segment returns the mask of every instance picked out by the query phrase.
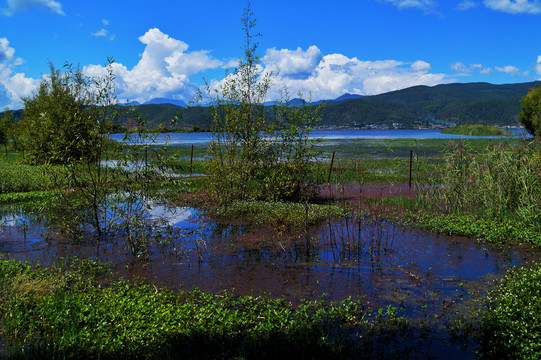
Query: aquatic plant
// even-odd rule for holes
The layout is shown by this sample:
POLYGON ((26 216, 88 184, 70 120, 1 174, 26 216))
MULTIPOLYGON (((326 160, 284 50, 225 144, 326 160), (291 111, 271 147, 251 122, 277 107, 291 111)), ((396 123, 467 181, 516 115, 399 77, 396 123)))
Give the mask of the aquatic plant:
POLYGON ((491 359, 541 359, 541 264, 535 264, 530 267, 513 269, 498 283, 497 288, 486 297, 486 308, 481 314, 481 332, 480 341, 482 358, 491 359))
POLYGON ((257 225, 270 226, 276 229, 288 230, 293 231, 298 230, 302 230, 307 226, 319 224, 330 217, 340 218, 347 213, 343 210, 336 206, 329 206, 313 204, 305 204, 274 201, 234 201, 225 206, 208 210, 209 214, 220 218, 247 221, 257 225))
POLYGON ((408 344, 399 342, 400 335, 412 340, 414 335, 407 321, 398 315, 395 309, 391 308, 370 313, 360 300, 347 299, 339 302, 318 301, 302 301, 296 306, 282 299, 274 299, 267 295, 235 297, 232 293, 208 293, 197 290, 174 292, 167 289, 159 289, 152 285, 112 279, 106 265, 90 260, 73 259, 50 269, 33 268, 27 263, 4 259, 0 261, 0 310, 3 314, 0 330, 6 342, 6 350, 10 356, 19 358, 52 357, 103 358, 225 358, 268 359, 280 357, 291 358, 349 358, 364 354, 383 358, 391 354, 403 354, 413 350, 408 344))

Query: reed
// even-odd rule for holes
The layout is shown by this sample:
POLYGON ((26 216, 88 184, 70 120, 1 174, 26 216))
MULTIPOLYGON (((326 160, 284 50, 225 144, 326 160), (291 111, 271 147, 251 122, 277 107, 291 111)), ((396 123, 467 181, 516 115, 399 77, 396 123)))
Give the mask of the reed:
POLYGON ((538 142, 525 142, 518 145, 510 145, 502 143, 487 146, 483 151, 475 152, 467 143, 462 142, 448 148, 444 156, 444 165, 436 175, 419 185, 419 197, 418 208, 438 215, 467 216, 474 220, 493 221, 517 224, 525 229, 541 229, 541 158, 538 142))

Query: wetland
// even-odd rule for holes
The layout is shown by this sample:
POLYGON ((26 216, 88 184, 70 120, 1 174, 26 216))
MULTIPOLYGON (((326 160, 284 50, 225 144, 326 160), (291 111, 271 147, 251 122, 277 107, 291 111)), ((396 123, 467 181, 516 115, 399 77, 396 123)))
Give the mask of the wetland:
MULTIPOLYGON (((124 199, 102 204, 102 222, 100 227, 110 229, 107 236, 96 236, 96 226, 80 226, 75 238, 62 230, 46 199, 54 195, 35 193, 41 182, 31 178, 43 176, 39 170, 26 179, 27 197, 5 191, 0 198, 3 205, 0 220, 0 252, 8 259, 49 268, 61 267, 74 261, 95 261, 110 270, 113 278, 133 282, 142 281, 156 289, 171 291, 200 291, 204 294, 226 294, 239 301, 252 297, 264 296, 267 302, 276 299, 301 308, 305 302, 336 304, 344 301, 362 305, 363 323, 347 324, 345 328, 358 333, 360 328, 380 329, 370 336, 370 347, 358 339, 337 353, 348 358, 355 357, 350 350, 362 345, 365 352, 376 358, 415 358, 427 356, 433 358, 474 358, 480 355, 477 329, 486 296, 510 269, 528 267, 539 259, 539 249, 534 241, 480 242, 477 238, 460 236, 460 231, 436 231, 416 216, 424 211, 419 204, 419 194, 438 170, 445 166, 445 149, 465 140, 473 153, 505 142, 517 147, 521 139, 468 139, 450 143, 448 139, 346 139, 338 137, 319 142, 323 161, 318 169, 332 182, 321 186, 316 203, 296 206, 281 202, 246 202, 228 205, 224 212, 206 204, 204 168, 206 145, 197 143, 195 160, 190 142, 168 147, 167 152, 171 159, 167 169, 153 172, 160 184, 152 196, 141 196, 128 210, 124 199), (413 153, 414 183, 412 189, 407 187, 410 149, 413 153), (143 246, 137 249, 126 239, 133 235, 146 238, 143 246), (126 219, 137 220, 136 230, 127 230, 126 219), (329 171, 331 154, 337 155, 329 171)), ((111 161, 106 167, 128 176, 139 171, 145 162, 137 161, 129 166, 119 161, 111 161)), ((15 152, 2 162, 2 171, 16 171, 15 152)), ((155 149, 151 146, 144 151, 146 156, 155 149)), ((39 346, 28 353, 41 351, 39 346)))

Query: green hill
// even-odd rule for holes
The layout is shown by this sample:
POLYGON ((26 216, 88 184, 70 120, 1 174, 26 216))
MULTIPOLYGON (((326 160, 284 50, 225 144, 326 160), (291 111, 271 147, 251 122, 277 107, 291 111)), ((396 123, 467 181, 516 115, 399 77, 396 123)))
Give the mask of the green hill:
MULTIPOLYGON (((417 86, 373 96, 367 96, 340 101, 330 101, 323 107, 321 126, 328 128, 364 128, 388 126, 396 126, 409 128, 439 125, 448 126, 452 124, 517 125, 520 108, 520 100, 530 89, 541 84, 541 82, 496 85, 488 83, 462 83, 444 84, 431 87, 425 86, 417 86)), ((191 129, 195 128, 206 129, 210 128, 210 118, 208 108, 202 107, 183 108, 170 104, 147 104, 136 106, 143 117, 151 126, 160 124, 169 129, 191 129), (179 119, 174 123, 170 122, 175 116, 179 119)), ((123 124, 126 119, 119 119, 119 125, 123 124)), ((22 111, 17 111, 16 116, 20 116, 22 111)))
MULTIPOLYGON (((496 85, 487 83, 464 83, 444 84, 431 87, 425 86, 416 86, 383 94, 339 101, 327 102, 323 108, 321 126, 328 128, 361 128, 386 126, 391 127, 395 124, 406 128, 440 125, 448 126, 452 124, 517 125, 520 108, 520 100, 532 87, 541 84, 541 82, 496 85)), ((200 107, 182 109, 170 104, 160 105, 140 105, 139 110, 150 123, 159 124, 176 129, 209 128, 210 124, 208 108, 200 107), (174 125, 169 122, 178 113, 183 116, 174 125)))

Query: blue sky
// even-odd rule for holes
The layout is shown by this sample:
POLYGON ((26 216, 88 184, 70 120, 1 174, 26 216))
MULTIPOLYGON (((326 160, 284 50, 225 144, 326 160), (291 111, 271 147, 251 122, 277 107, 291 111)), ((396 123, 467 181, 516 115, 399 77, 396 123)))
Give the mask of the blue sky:
MULTIPOLYGON (((417 85, 481 81, 501 84, 532 81, 541 79, 541 0, 406 0, 274 1, 253 0, 251 6, 258 20, 259 48, 263 70, 278 72, 275 83, 295 94, 299 91, 315 100, 336 98, 346 92, 371 95, 417 85)), ((239 0, 153 1, 0 0, 0 107, 21 108, 21 97, 31 95, 43 74, 48 74, 48 60, 60 68, 66 61, 78 65, 91 77, 101 74, 107 57, 114 57, 119 98, 143 102, 155 97, 190 100, 204 78, 211 82, 219 82, 224 78, 226 69, 242 54, 242 32, 240 18, 247 3, 239 0)))

